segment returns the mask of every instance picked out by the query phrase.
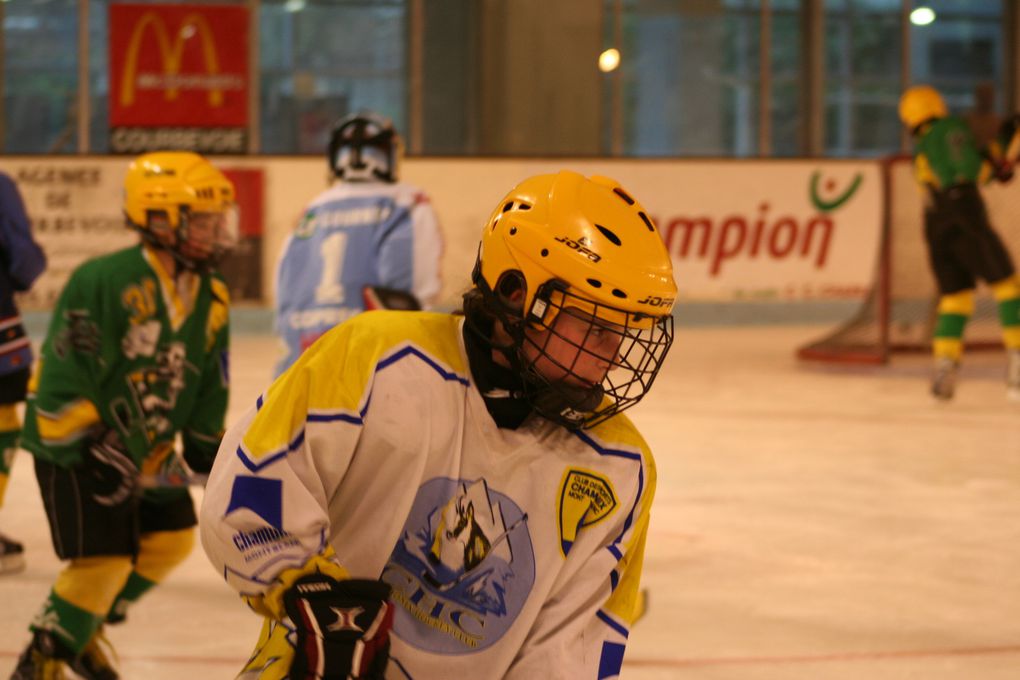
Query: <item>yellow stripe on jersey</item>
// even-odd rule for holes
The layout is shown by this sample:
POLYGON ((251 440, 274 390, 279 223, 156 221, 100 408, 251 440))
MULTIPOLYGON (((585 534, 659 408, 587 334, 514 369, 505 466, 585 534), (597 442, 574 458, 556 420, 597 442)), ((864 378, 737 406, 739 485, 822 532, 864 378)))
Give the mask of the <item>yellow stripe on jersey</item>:
POLYGON ((210 351, 215 343, 218 332, 225 326, 229 319, 229 309, 230 295, 228 286, 222 281, 216 278, 210 280, 213 297, 207 321, 206 332, 206 351, 210 351))
POLYGON ((18 416, 16 404, 2 404, 0 407, 0 433, 21 430, 21 425, 20 420, 18 416))
POLYGON ((174 331, 179 330, 193 309, 200 279, 198 275, 188 270, 183 271, 176 280, 166 271, 158 257, 150 246, 146 245, 143 251, 144 257, 157 276, 161 289, 169 320, 174 331))
POLYGON ((43 359, 40 357, 35 363, 34 367, 31 372, 27 387, 27 393, 30 395, 35 395, 38 390, 38 386, 43 364, 43 359))
POLYGON ((441 375, 468 384, 468 374, 459 339, 461 318, 453 315, 427 312, 373 311, 360 314, 330 330, 299 357, 298 361, 272 384, 262 400, 260 409, 242 440, 244 454, 256 462, 286 451, 299 441, 308 418, 320 421, 343 421, 360 425, 376 371, 388 364, 410 354, 430 365, 441 375))
POLYGON ((929 185, 940 189, 941 184, 934 172, 926 156, 919 154, 915 158, 915 176, 918 182, 923 185, 929 185))
POLYGON ((642 488, 635 508, 628 508, 627 512, 635 512, 631 525, 621 546, 622 556, 617 566, 619 577, 615 588, 601 609, 631 626, 639 615, 640 581, 646 537, 649 521, 649 510, 654 496, 657 480, 657 473, 654 459, 645 441, 626 415, 619 414, 593 428, 589 434, 578 435, 604 455, 619 455, 639 459, 643 470, 642 488))
POLYGON ((51 445, 57 445, 69 443, 83 436, 88 428, 101 420, 100 416, 94 404, 86 399, 78 399, 66 405, 56 414, 46 412, 41 409, 37 409, 37 425, 40 437, 44 444, 51 445))
POLYGON ((626 552, 619 564, 621 575, 617 586, 602 608, 632 626, 641 613, 641 606, 640 577, 643 565, 643 559, 648 522, 648 513, 642 513, 635 528, 632 544, 626 552))

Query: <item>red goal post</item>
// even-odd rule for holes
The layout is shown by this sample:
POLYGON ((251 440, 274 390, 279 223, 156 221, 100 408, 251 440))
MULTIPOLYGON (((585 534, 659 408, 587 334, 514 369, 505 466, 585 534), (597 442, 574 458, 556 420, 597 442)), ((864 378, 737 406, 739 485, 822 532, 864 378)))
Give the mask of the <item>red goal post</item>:
MULTIPOLYGON (((881 364, 887 362, 894 352, 929 351, 936 316, 937 294, 923 233, 922 194, 913 176, 913 162, 909 156, 896 156, 883 159, 884 209, 882 236, 872 287, 855 315, 832 332, 797 349, 798 358, 828 362, 881 364)), ((1007 185, 994 183, 982 189, 991 222, 1015 258, 1020 251, 1020 179, 1007 185)), ((975 312, 966 328, 965 341, 967 349, 998 348, 1002 345, 996 304, 986 286, 979 285, 975 312)))

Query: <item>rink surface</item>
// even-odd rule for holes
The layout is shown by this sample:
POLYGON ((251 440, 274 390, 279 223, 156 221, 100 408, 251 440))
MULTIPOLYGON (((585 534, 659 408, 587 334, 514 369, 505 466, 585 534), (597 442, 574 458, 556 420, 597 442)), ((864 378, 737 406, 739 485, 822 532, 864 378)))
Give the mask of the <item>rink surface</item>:
MULTIPOLYGON (((880 368, 830 368, 797 364, 791 350, 819 333, 819 327, 680 329, 674 350, 649 399, 631 412, 656 454, 659 478, 642 584, 650 590, 650 610, 631 635, 622 677, 626 680, 681 678, 691 680, 1015 680, 1020 677, 1020 406, 1004 401, 1002 353, 968 356, 956 402, 936 404, 927 395, 927 358, 906 357, 880 368)), ((125 680, 231 679, 249 654, 260 622, 244 608, 197 549, 182 567, 130 613, 128 625, 110 629, 125 680)), ((27 637, 26 627, 58 572, 28 454, 20 454, 0 517, 0 529, 25 542, 29 566, 22 574, 0 578, 0 680, 6 680, 27 637)), ((275 343, 265 336, 240 336, 233 345, 232 417, 248 406, 266 384, 275 353, 275 343)))

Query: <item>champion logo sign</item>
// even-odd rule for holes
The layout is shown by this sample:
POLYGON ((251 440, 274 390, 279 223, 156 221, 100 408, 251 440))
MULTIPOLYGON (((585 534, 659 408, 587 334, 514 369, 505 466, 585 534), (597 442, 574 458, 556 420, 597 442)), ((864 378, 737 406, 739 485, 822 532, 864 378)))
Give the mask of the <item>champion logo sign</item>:
POLYGON ((328 632, 333 632, 346 630, 358 632, 364 632, 364 629, 357 625, 355 621, 356 617, 365 611, 363 607, 341 608, 331 607, 331 609, 337 617, 337 621, 327 627, 328 632))

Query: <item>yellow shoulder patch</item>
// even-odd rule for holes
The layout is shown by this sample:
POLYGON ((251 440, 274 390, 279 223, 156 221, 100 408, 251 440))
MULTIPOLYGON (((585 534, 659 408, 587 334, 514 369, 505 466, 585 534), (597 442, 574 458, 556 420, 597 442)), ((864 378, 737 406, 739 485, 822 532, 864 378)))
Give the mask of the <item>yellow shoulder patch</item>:
POLYGON ((565 471, 560 487, 559 516, 558 521, 561 552, 564 556, 568 554, 581 529, 595 524, 609 516, 614 512, 618 504, 616 493, 609 479, 589 470, 574 468, 570 468, 565 471))

